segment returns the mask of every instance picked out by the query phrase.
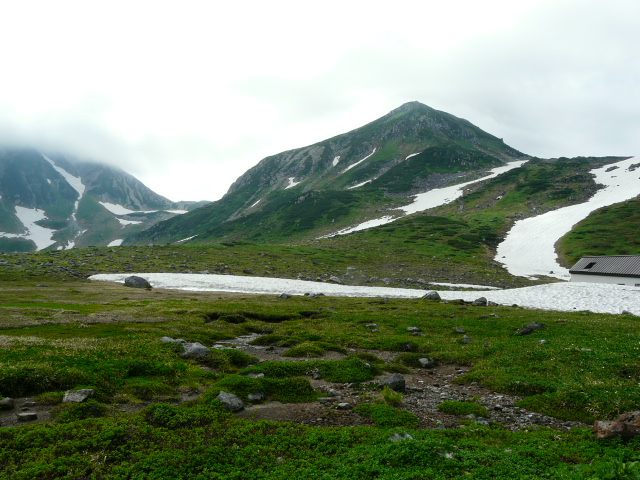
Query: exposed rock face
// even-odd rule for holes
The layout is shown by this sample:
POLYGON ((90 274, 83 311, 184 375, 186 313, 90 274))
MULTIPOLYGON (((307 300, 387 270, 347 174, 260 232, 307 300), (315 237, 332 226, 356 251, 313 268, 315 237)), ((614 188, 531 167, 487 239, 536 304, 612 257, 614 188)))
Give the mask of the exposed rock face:
POLYGON ((124 285, 129 287, 151 289, 151 284, 145 279, 141 277, 137 276, 130 276, 125 279, 124 285))
POLYGON ((620 436, 625 439, 629 439, 640 435, 640 411, 634 411, 623 414, 612 421, 596 421, 593 428, 597 440, 620 436))

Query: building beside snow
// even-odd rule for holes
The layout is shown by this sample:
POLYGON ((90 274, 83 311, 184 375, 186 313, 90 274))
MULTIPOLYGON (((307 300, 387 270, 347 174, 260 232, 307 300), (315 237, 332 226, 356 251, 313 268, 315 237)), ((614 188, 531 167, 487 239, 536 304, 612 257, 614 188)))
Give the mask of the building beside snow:
POLYGON ((572 282, 603 283, 608 283, 640 287, 640 255, 622 255, 620 256, 597 256, 583 257, 569 270, 572 282))

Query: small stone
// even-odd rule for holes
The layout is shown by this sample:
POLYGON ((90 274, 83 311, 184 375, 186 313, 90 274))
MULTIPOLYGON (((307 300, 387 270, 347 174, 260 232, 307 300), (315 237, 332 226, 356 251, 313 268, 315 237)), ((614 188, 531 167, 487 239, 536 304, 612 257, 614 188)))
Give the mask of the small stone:
POLYGON ((79 389, 81 390, 69 391, 65 392, 63 399, 63 403, 67 403, 71 402, 76 403, 80 403, 84 402, 95 395, 95 389, 79 389))
POLYGON ((23 403, 23 407, 32 408, 36 406, 36 402, 32 401, 28 401, 23 403))
POLYGON ((370 324, 366 324, 365 327, 372 330, 375 329, 376 329, 380 326, 378 324, 372 323, 370 324))
POLYGON ((264 393, 262 392, 255 392, 254 393, 250 393, 247 397, 250 402, 255 403, 263 401, 266 397, 264 393))
POLYGON ((38 417, 37 413, 33 412, 27 412, 25 413, 21 413, 17 414, 17 419, 18 421, 23 422, 34 421, 38 419, 38 417))
POLYGON ((438 366, 439 362, 435 359, 431 358, 420 358, 418 361, 422 368, 433 368, 437 366, 438 366))
POLYGON ((543 339, 538 342, 541 344, 547 344, 550 342, 547 340, 543 339))
POLYGON ((264 373, 248 373, 246 376, 250 378, 264 378, 264 373))
POLYGON ((240 411, 244 409, 244 404, 240 398, 232 394, 227 392, 221 391, 216 398, 219 400, 224 408, 232 412, 236 412, 240 411))
POLYGON ((178 340, 175 339, 170 337, 165 336, 160 339, 161 342, 170 343, 179 343, 178 340))
POLYGON ((188 343, 184 344, 184 351, 179 355, 183 358, 190 359, 202 359, 209 355, 211 349, 197 342, 193 343, 188 343))
POLYGON ((286 293, 282 293, 277 297, 280 299, 288 299, 292 298, 292 296, 286 293))
POLYGON ((455 332, 457 334, 465 334, 466 332, 466 330, 461 327, 456 327, 455 332))
POLYGON ((417 327, 407 327, 407 331, 410 332, 415 333, 422 332, 421 328, 417 327))
POLYGON ((352 406, 351 404, 346 402, 341 402, 343 403, 338 403, 336 406, 337 409, 342 410, 348 410, 352 408, 352 406))
POLYGON ((379 384, 383 387, 387 386, 393 390, 399 392, 405 391, 406 386, 406 382, 404 377, 400 374, 394 373, 380 380, 379 384))
POLYGON ((462 343, 468 344, 473 343, 473 339, 472 341, 469 336, 466 335, 465 334, 461 340, 461 344, 462 343))
POLYGON ((405 432, 401 433, 395 433, 389 437, 389 440, 393 442, 402 441, 413 440, 413 437, 409 434, 405 432))
POLYGON ((322 398, 318 398, 318 402, 322 403, 323 404, 327 404, 333 402, 333 399, 330 397, 320 397, 322 398))
POLYGON ((9 397, 5 397, 5 398, 0 399, 0 410, 10 410, 15 408, 15 401, 14 399, 9 397))

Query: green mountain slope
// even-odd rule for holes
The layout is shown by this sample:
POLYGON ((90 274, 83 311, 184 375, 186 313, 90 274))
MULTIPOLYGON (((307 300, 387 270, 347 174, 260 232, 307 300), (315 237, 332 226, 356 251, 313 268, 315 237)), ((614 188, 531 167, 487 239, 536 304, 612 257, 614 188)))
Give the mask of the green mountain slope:
POLYGON ((110 166, 57 154, 44 154, 33 149, 0 148, 0 251, 31 251, 44 248, 67 248, 94 245, 105 245, 122 238, 127 233, 136 232, 176 215, 166 210, 180 208, 176 204, 152 191, 128 173, 110 166))
POLYGON ((427 189, 460 182, 462 178, 479 176, 482 171, 526 156, 467 121, 415 102, 404 105, 381 118, 355 130, 312 145, 265 158, 238 179, 222 199, 192 213, 160 223, 146 231, 126 238, 128 243, 167 243, 197 236, 196 241, 208 242, 244 239, 273 242, 311 237, 317 232, 347 224, 368 214, 406 203, 408 196, 427 189))

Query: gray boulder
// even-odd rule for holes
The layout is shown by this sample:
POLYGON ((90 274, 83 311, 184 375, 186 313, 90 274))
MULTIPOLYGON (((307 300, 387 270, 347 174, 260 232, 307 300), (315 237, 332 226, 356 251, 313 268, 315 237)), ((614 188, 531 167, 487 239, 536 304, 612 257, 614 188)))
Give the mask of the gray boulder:
POLYGON ((433 368, 439 365, 439 363, 436 359, 430 358, 420 358, 418 361, 422 368, 433 368))
POLYGON ((422 299, 431 300, 440 300, 441 298, 438 292, 436 291, 430 291, 423 296, 422 299))
POLYGON ((13 398, 6 397, 1 399, 0 400, 0 410, 10 410, 15 408, 15 402, 13 398))
POLYGON ((488 304, 488 302, 486 298, 484 297, 479 297, 479 298, 475 300, 472 302, 472 306, 487 306, 488 304))
POLYGON ((128 276, 124 282, 125 286, 136 288, 140 288, 151 289, 152 287, 150 283, 145 279, 141 277, 137 276, 128 276))
POLYGON ((63 399, 63 403, 80 403, 84 402, 95 395, 95 389, 79 389, 81 390, 69 391, 65 392, 63 399))
POLYGON ((407 331, 413 333, 417 333, 422 332, 421 328, 417 327, 407 327, 407 331))
POLYGON ((221 391, 216 398, 219 400, 224 408, 232 412, 236 412, 240 411, 244 409, 244 404, 242 400, 237 396, 227 392, 221 391))
POLYGON ((210 349, 203 345, 198 342, 192 343, 184 343, 184 350, 180 356, 187 359, 196 359, 194 360, 202 359, 209 355, 210 349))
POLYGON ((387 386, 393 390, 399 392, 404 392, 406 387, 405 378, 400 374, 394 373, 380 380, 379 385, 383 387, 387 386))

